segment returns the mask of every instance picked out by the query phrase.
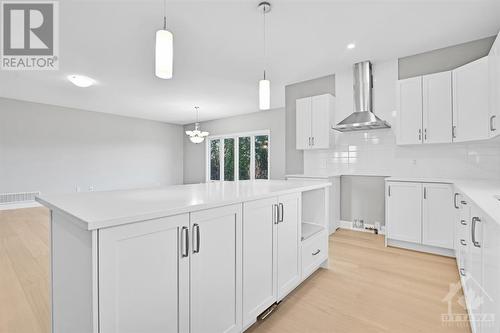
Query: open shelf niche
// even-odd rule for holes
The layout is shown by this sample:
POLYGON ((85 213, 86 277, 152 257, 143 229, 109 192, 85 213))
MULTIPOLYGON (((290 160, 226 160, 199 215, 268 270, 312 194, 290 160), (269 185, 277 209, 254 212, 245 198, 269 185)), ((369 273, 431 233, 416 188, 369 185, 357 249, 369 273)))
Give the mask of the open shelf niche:
POLYGON ((301 240, 303 241, 324 230, 328 230, 328 223, 329 219, 326 204, 325 195, 328 195, 328 190, 320 189, 307 191, 302 193, 302 228, 301 240))

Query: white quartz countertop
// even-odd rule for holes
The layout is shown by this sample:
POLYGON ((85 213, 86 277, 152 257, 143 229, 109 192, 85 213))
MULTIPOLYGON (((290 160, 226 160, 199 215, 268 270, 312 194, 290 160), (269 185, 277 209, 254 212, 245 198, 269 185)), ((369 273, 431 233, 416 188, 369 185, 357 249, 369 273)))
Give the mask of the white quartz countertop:
POLYGON ((252 181, 218 182, 129 190, 45 195, 40 196, 35 199, 48 208, 65 213, 84 223, 85 228, 90 230, 114 226, 122 224, 168 216, 248 201, 268 197, 323 188, 332 185, 326 181, 276 180, 256 180, 252 181))
POLYGON ((356 174, 343 173, 339 174, 287 174, 286 177, 293 178, 302 178, 323 179, 327 179, 333 177, 349 176, 368 177, 389 177, 389 176, 370 174, 356 174))
POLYGON ((500 196, 500 181, 488 180, 472 180, 456 179, 434 178, 402 177, 390 177, 385 180, 388 181, 401 181, 414 182, 437 183, 447 183, 455 185, 456 191, 465 195, 477 205, 485 214, 498 223, 500 223, 500 201, 495 197, 500 196))

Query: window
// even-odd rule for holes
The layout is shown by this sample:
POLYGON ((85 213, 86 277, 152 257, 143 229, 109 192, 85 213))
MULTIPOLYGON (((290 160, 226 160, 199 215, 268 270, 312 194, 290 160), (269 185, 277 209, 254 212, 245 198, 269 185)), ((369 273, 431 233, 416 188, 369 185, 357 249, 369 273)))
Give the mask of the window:
POLYGON ((211 181, 221 180, 226 181, 257 179, 269 179, 269 158, 270 136, 269 131, 259 131, 248 133, 240 133, 228 135, 209 137, 206 144, 207 154, 207 179, 211 181))

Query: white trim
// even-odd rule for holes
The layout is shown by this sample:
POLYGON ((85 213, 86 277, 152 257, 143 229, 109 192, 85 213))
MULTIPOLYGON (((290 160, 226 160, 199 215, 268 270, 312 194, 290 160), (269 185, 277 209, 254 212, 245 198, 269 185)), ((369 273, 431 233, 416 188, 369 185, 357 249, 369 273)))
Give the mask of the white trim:
POLYGON ((455 251, 452 249, 442 248, 433 246, 403 241, 386 238, 386 247, 396 247, 414 251, 423 252, 444 256, 451 257, 455 257, 455 251))
POLYGON ((3 210, 8 210, 25 208, 42 207, 42 205, 35 201, 30 202, 13 203, 5 204, 1 204, 0 207, 0 211, 3 210))
POLYGON ((270 179, 271 165, 270 157, 271 143, 270 129, 265 130, 260 130, 219 135, 214 135, 206 137, 205 144, 205 155, 206 159, 205 164, 205 182, 220 181, 224 181, 224 139, 234 139, 234 179, 235 181, 239 180, 239 138, 244 137, 250 137, 250 148, 251 152, 250 159, 250 178, 251 180, 255 179, 255 136, 268 136, 267 151, 267 162, 268 166, 267 179, 270 179), (219 151, 220 173, 220 180, 210 180, 210 160, 211 142, 215 140, 220 140, 219 151))

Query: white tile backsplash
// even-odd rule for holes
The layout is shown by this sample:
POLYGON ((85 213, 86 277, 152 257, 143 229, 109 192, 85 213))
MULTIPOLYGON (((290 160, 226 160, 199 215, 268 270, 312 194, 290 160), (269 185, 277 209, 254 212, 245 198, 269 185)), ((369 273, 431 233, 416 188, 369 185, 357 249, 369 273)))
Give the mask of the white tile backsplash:
MULTIPOLYGON (((328 150, 304 151, 304 173, 336 173, 398 176, 450 178, 500 179, 500 138, 480 142, 453 144, 419 145, 411 146, 399 146, 395 145, 396 102, 397 60, 374 64, 374 111, 379 117, 388 121, 394 126, 390 129, 361 132, 335 133, 335 146, 328 150)), ((351 68, 336 75, 336 111, 335 122, 342 120, 352 112, 352 75, 351 68)))
POLYGON ((451 178, 500 179, 500 139, 464 144, 449 144, 410 146, 396 146, 395 137, 392 130, 383 130, 379 131, 343 133, 339 135, 334 148, 329 150, 305 151, 304 158, 304 173, 336 173, 373 174, 397 176, 451 178))

